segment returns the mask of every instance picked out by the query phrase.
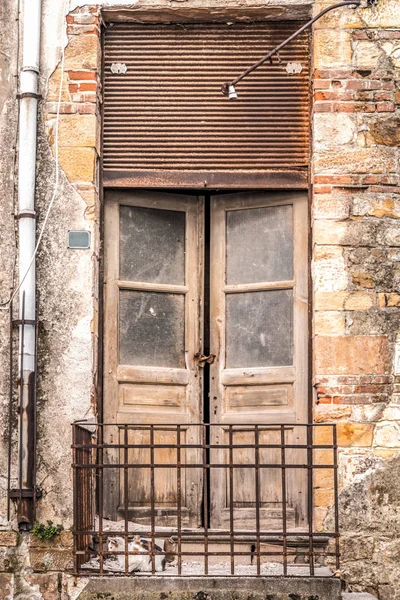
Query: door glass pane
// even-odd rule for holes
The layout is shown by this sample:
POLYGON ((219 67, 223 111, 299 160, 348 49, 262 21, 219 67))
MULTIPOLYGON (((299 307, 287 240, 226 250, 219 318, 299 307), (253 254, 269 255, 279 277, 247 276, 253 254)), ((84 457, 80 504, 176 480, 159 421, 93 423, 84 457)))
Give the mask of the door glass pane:
POLYGON ((293 276, 293 207, 289 205, 229 211, 227 213, 227 284, 240 284, 292 280, 293 276))
POLYGON ((226 368, 287 366, 293 364, 293 290, 275 290, 271 291, 251 292, 226 295, 226 368))
POLYGON ((119 297, 119 364, 139 366, 172 367, 185 368, 184 352, 185 348, 184 331, 185 295, 122 290, 119 297))
POLYGON ((137 281, 149 283, 159 283, 185 285, 185 212, 126 206, 120 206, 120 278, 124 280, 137 281))

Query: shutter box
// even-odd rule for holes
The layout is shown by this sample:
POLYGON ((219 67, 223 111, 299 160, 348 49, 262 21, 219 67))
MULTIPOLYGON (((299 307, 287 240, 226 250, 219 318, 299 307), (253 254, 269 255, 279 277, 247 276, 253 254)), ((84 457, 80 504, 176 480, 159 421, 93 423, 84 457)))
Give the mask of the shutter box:
POLYGON ((113 23, 106 28, 104 42, 104 114, 103 137, 103 178, 105 186, 122 187, 252 188, 261 187, 291 187, 308 188, 310 90, 310 34, 307 30, 285 47, 271 64, 265 64, 237 85, 238 100, 230 100, 221 93, 221 84, 233 79, 297 30, 303 23, 293 21, 269 22, 248 23, 193 23, 160 25, 128 23, 113 23))

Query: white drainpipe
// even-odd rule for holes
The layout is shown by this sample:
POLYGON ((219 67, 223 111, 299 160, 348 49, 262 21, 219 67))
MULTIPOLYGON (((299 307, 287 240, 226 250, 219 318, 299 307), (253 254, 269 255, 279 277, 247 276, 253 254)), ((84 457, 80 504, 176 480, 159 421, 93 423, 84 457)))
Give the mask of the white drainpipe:
POLYGON ((39 79, 40 41, 41 23, 41 0, 25 0, 23 10, 23 58, 20 76, 20 85, 19 100, 20 104, 19 127, 18 199, 19 237, 19 280, 20 284, 19 303, 19 315, 22 320, 24 304, 24 318, 30 322, 20 327, 19 362, 20 373, 22 368, 22 381, 20 381, 20 400, 21 404, 19 446, 20 463, 19 468, 19 487, 27 491, 18 506, 18 518, 22 528, 28 528, 32 524, 33 498, 28 497, 33 491, 33 472, 35 445, 34 403, 35 399, 36 329, 34 324, 36 320, 36 277, 35 260, 32 261, 36 240, 35 192, 36 168, 38 87, 39 79))

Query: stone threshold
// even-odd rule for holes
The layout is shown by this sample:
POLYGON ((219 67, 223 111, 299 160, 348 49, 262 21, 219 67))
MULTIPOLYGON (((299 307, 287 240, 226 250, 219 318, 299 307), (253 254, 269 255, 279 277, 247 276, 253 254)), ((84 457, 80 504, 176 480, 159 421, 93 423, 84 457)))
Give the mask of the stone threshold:
MULTIPOLYGON (((105 598, 115 600, 319 600, 340 600, 341 581, 337 578, 331 577, 260 577, 199 577, 169 578, 152 576, 150 577, 105 577, 91 578, 77 600, 100 600, 105 598)), ((364 600, 353 597, 348 600, 364 600)))

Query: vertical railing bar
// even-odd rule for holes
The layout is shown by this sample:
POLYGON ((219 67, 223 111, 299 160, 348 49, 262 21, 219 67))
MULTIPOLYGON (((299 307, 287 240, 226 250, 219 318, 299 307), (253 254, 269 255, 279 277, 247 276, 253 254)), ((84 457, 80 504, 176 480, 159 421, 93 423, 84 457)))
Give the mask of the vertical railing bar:
POLYGON ((99 502, 99 566, 100 574, 103 575, 103 565, 104 561, 103 548, 103 517, 104 495, 104 472, 103 465, 104 463, 103 450, 102 446, 104 442, 104 432, 103 425, 102 423, 98 425, 98 433, 99 443, 100 447, 98 451, 98 457, 99 465, 98 469, 99 491, 99 496, 98 494, 99 502))
MULTIPOLYGON (((82 469, 82 473, 80 479, 80 518, 82 529, 86 532, 86 491, 87 469, 82 469)), ((87 460, 86 445, 87 441, 83 432, 80 428, 79 442, 83 447, 79 449, 80 463, 83 465, 87 464, 87 460)), ((86 550, 87 535, 83 534, 81 537, 81 541, 80 548, 81 551, 86 550)), ((85 561, 86 559, 86 553, 85 555, 85 561)))
POLYGON ((233 432, 232 425, 229 425, 229 491, 229 504, 230 526, 230 541, 231 563, 231 575, 234 575, 235 569, 235 560, 234 553, 235 549, 234 538, 234 512, 233 507, 234 497, 233 488, 234 490, 233 471, 233 432))
POLYGON ((208 489, 207 456, 207 428, 209 425, 202 425, 203 436, 202 434, 203 448, 203 514, 204 536, 204 573, 207 577, 208 573, 208 552, 209 548, 208 535, 208 489))
POLYGON ((257 570, 257 576, 260 576, 261 570, 261 558, 260 554, 261 550, 260 543, 260 479, 259 464, 260 460, 259 451, 259 429, 258 425, 255 425, 255 431, 254 429, 255 439, 255 481, 256 521, 256 548, 257 570))
POLYGON ((181 512, 182 508, 181 503, 181 427, 178 423, 177 428, 177 525, 178 547, 178 576, 180 576, 182 568, 181 543, 181 529, 182 525, 181 516, 182 518, 181 512))
POLYGON ((338 466, 337 443, 337 429, 335 424, 331 427, 333 427, 333 449, 334 471, 334 492, 335 514, 335 550, 336 566, 336 570, 340 570, 340 548, 339 525, 339 510, 338 487, 338 466))
POLYGON ((129 462, 128 451, 128 430, 127 425, 124 425, 124 532, 125 564, 125 574, 127 575, 129 572, 129 558, 128 551, 129 553, 128 530, 128 476, 129 474, 127 466, 129 462))
POLYGON ((8 425, 8 461, 7 484, 7 519, 9 523, 11 519, 11 500, 10 496, 11 486, 11 474, 12 452, 12 425, 13 407, 14 385, 13 351, 14 353, 13 344, 13 303, 11 299, 9 313, 9 357, 9 402, 8 425))
MULTIPOLYGON (((93 469, 86 469, 86 478, 85 485, 87 485, 88 492, 85 495, 86 500, 87 504, 87 510, 85 516, 85 530, 89 532, 91 529, 91 521, 93 505, 93 487, 92 483, 93 479, 93 469)), ((94 451, 90 446, 93 445, 93 441, 91 432, 86 432, 85 435, 86 435, 88 447, 86 451, 86 459, 89 465, 93 465, 94 451)), ((89 545, 90 537, 88 532, 85 539, 85 561, 89 560, 90 555, 89 552, 89 545)))
POLYGON ((152 573, 153 575, 155 572, 155 508, 155 472, 154 465, 155 461, 154 456, 154 425, 150 425, 150 445, 151 477, 150 485, 151 487, 150 492, 151 500, 151 551, 152 573))
POLYGON ((285 447, 285 429, 284 425, 281 425, 281 462, 282 470, 281 468, 282 478, 282 520, 283 542, 283 575, 287 577, 287 505, 286 482, 286 470, 285 466, 286 462, 285 447))
MULTIPOLYGON (((92 478, 93 476, 92 469, 86 469, 85 488, 87 491, 85 494, 86 503, 85 520, 85 529, 88 533, 91 528, 91 519, 92 511, 93 493, 92 478)), ((86 432, 87 441, 86 441, 88 446, 86 450, 86 460, 88 464, 93 464, 93 451, 90 447, 92 444, 92 440, 90 432, 86 432)), ((89 560, 89 532, 85 537, 85 561, 89 560)))
MULTIPOLYGON (((78 495, 78 466, 76 443, 77 443, 76 436, 76 425, 72 425, 72 430, 73 452, 73 487, 74 485, 73 494, 73 514, 74 530, 79 532, 80 528, 80 523, 78 519, 78 500, 77 502, 78 495)), ((78 558, 77 551, 78 550, 77 537, 78 534, 74 534, 73 538, 74 560, 74 572, 75 576, 78 576, 79 572, 78 558)))
POLYGON ((313 536, 313 473, 312 469, 313 461, 313 437, 312 424, 307 424, 307 462, 308 492, 308 518, 309 540, 309 555, 310 575, 314 577, 314 559, 313 536))

